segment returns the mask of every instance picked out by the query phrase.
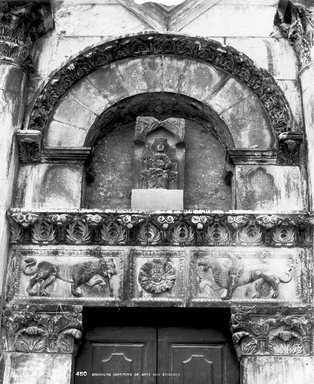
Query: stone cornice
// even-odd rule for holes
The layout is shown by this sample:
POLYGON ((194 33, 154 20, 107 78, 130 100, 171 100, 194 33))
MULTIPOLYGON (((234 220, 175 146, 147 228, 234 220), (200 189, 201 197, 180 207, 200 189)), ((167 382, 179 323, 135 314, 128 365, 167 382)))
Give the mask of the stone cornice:
POLYGON ((290 214, 271 214, 233 211, 227 212, 194 211, 140 212, 135 211, 89 210, 63 211, 28 211, 17 209, 11 209, 8 213, 11 232, 11 244, 32 244, 51 245, 58 244, 81 245, 140 245, 195 246, 265 246, 288 247, 295 246, 306 247, 312 245, 312 233, 313 217, 305 212, 290 214))
POLYGON ((231 307, 231 323, 232 339, 239 359, 244 356, 261 355, 310 355, 312 351, 313 308, 308 306, 296 307, 266 307, 254 305, 237 305, 231 307))
POLYGON ((82 334, 82 306, 54 305, 20 305, 4 308, 2 316, 3 316, 2 323, 4 331, 3 343, 6 351, 21 352, 25 353, 30 352, 45 353, 72 353, 76 352, 78 342, 80 341, 82 334))
POLYGON ((3 1, 0 6, 0 60, 5 60, 14 62, 16 64, 25 65, 29 55, 33 42, 53 28, 53 21, 49 2, 43 2, 39 3, 35 1, 3 1))

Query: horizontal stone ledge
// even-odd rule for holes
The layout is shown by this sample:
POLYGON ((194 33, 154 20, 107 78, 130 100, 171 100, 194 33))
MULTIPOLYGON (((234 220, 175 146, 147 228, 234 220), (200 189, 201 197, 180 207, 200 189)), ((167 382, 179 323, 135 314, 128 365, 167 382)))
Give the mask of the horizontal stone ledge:
POLYGON ((67 210, 45 211, 30 211, 18 209, 12 209, 7 213, 11 231, 11 244, 34 244, 47 245, 51 244, 104 245, 149 245, 210 246, 251 245, 264 246, 299 246, 303 247, 312 245, 312 226, 314 222, 314 216, 308 212, 302 211, 291 213, 263 213, 248 211, 231 211, 227 212, 215 211, 160 211, 152 212, 105 210, 67 210))

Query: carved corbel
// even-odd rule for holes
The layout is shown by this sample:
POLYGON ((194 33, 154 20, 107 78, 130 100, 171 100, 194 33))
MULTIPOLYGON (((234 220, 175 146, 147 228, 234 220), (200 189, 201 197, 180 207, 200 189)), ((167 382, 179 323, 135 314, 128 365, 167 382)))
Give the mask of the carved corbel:
POLYGON ((17 138, 19 149, 19 158, 22 163, 26 163, 39 162, 41 159, 41 151, 42 135, 40 131, 34 130, 21 130, 17 132, 17 138))
POLYGON ((312 50, 314 43, 314 21, 311 12, 304 6, 295 4, 291 1, 280 0, 279 7, 275 19, 275 25, 277 26, 283 37, 287 38, 290 44, 296 53, 302 68, 312 62, 312 50))
POLYGON ((82 335, 82 306, 29 305, 8 307, 4 309, 2 321, 3 329, 2 340, 5 351, 16 352, 33 353, 37 352, 44 353, 75 353, 82 335))
POLYGON ((299 165, 300 161, 300 153, 301 145, 303 138, 302 133, 286 132, 288 133, 281 133, 278 138, 279 141, 278 146, 278 156, 277 160, 279 165, 299 165))
POLYGON ((238 359, 244 356, 261 355, 311 355, 312 349, 313 310, 309 307, 298 307, 294 308, 282 307, 281 308, 275 307, 268 308, 255 306, 233 306, 231 309, 231 326, 232 338, 238 359))

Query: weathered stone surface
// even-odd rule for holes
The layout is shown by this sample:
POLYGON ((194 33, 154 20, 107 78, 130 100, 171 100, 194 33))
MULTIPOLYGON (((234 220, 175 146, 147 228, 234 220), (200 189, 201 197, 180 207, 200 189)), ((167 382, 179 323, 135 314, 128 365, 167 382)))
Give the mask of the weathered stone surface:
POLYGON ((306 209, 306 188, 302 179, 301 173, 298 167, 255 166, 254 166, 236 166, 236 205, 237 209, 254 210, 263 210, 277 212, 285 212, 295 210, 301 210, 306 209))
POLYGON ((183 210, 183 190, 152 189, 133 189, 132 192, 131 209, 145 211, 168 210, 183 210))
POLYGON ((236 36, 265 37, 270 35, 273 31, 273 22, 276 11, 275 6, 257 6, 249 4, 246 1, 245 4, 216 5, 181 30, 180 32, 201 36, 236 36), (222 20, 226 21, 228 22, 222 22, 222 20))
POLYGON ((44 137, 44 142, 46 146, 51 147, 83 147, 88 130, 88 129, 84 128, 80 128, 69 124, 53 120, 49 125, 49 129, 47 133, 44 137))
POLYGON ((62 384, 69 384, 71 380, 73 359, 72 355, 67 354, 23 353, 5 353, 5 361, 6 365, 4 375, 4 382, 10 384, 23 384, 27 383, 36 384, 53 384, 57 383, 62 384))
POLYGON ((269 71, 269 73, 277 79, 285 79, 294 80, 298 78, 298 60, 293 50, 289 44, 285 39, 275 39, 267 37, 263 38, 253 38, 244 37, 240 38, 226 38, 226 44, 231 46, 244 53, 250 57, 259 66, 269 71))
POLYGON ((314 359, 313 357, 269 356, 261 356, 257 357, 247 357, 242 360, 243 374, 243 384, 283 384, 281 383, 290 384, 309 384, 313 382, 314 378, 314 359))
POLYGON ((28 208, 34 207, 39 208, 79 208, 81 199, 81 184, 83 167, 78 165, 59 165, 40 164, 36 165, 26 165, 21 167, 15 199, 15 204, 28 208))

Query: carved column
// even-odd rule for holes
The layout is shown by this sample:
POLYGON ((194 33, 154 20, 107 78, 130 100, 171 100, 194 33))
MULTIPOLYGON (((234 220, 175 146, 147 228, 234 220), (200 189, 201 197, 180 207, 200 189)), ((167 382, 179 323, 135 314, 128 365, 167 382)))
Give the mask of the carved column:
MULTIPOLYGON (((302 98, 306 138, 308 154, 308 167, 311 211, 314 207, 314 136, 313 132, 314 122, 314 67, 313 63, 314 51, 314 27, 313 14, 310 8, 295 4, 289 0, 280 0, 278 11, 275 19, 275 23, 284 37, 287 38, 290 44, 293 48, 299 60, 300 72, 299 76, 302 90, 302 98)), ((282 143, 292 148, 298 144, 297 140, 290 138, 288 142, 284 137, 286 141, 282 143)))
POLYGON ((28 306, 18 306, 7 308, 3 311, 2 344, 4 352, 4 362, 5 366, 3 383, 26 384, 24 383, 39 384, 48 382, 62 384, 70 384, 72 375, 74 356, 81 338, 82 332, 82 306, 26 305, 28 306))
POLYGON ((14 136, 17 130, 21 129, 23 120, 27 82, 27 69, 30 65, 30 54, 33 42, 51 28, 52 24, 50 9, 48 5, 36 4, 29 1, 22 2, 10 1, 9 2, 1 1, 0 8, 0 125, 1 129, 0 152, 0 162, 3 166, 0 167, 0 193, 1 197, 0 202, 0 293, 1 295, 2 284, 8 246, 8 229, 5 214, 11 203, 13 192, 13 187, 17 164, 17 146, 14 136))
POLYGON ((267 308, 252 306, 232 306, 231 324, 232 338, 238 358, 241 362, 243 384, 275 384, 279 383, 292 384, 298 383, 311 384, 314 380, 313 335, 313 308, 308 306, 296 307, 280 307, 276 306, 267 308))

